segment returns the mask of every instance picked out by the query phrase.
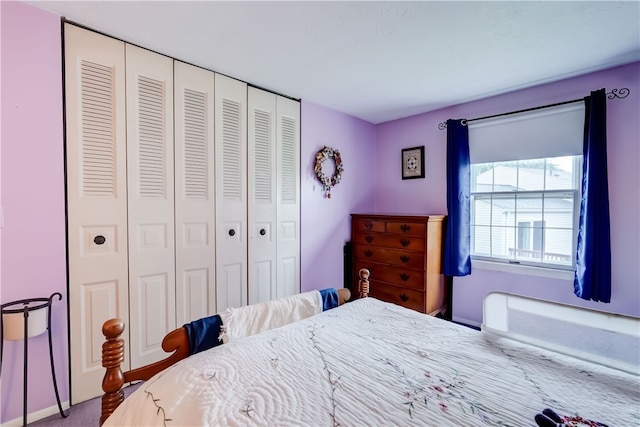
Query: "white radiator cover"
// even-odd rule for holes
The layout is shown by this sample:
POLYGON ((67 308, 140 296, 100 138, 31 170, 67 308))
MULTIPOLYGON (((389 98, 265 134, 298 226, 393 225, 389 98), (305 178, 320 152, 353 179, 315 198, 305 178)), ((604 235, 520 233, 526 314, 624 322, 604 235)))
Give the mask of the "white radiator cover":
POLYGON ((579 307, 566 304, 499 292, 491 292, 484 299, 482 330, 514 339, 635 374, 640 375, 640 318, 579 307))

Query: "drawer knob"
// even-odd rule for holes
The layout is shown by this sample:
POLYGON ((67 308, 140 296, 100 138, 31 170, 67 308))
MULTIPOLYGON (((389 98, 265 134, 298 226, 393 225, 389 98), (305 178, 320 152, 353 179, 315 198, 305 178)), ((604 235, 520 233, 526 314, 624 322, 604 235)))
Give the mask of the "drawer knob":
POLYGON ((402 239, 401 238, 400 243, 403 247, 407 247, 410 243, 410 240, 406 239, 402 239))
POLYGON ((365 256, 367 257, 371 257, 373 254, 374 253, 370 250, 366 250, 364 253, 365 256))
POLYGON ((365 240, 367 243, 371 243, 373 241, 373 237, 369 235, 367 235, 366 237, 365 235, 365 240))
POLYGON ((408 296, 404 294, 400 294, 400 299, 404 302, 406 302, 409 298, 408 296))
POLYGON ((411 226, 404 224, 402 225, 401 225, 400 229, 404 232, 406 232, 410 231, 411 227, 411 226))
POLYGON ((371 230, 373 226, 374 225, 370 222, 368 222, 364 224, 364 226, 367 230, 371 230))
POLYGON ((405 273, 402 273, 399 275, 402 281, 407 281, 410 277, 409 275, 405 273))
POLYGON ((400 260, 404 263, 407 263, 410 259, 410 257, 405 255, 401 255, 403 256, 400 256, 400 260))

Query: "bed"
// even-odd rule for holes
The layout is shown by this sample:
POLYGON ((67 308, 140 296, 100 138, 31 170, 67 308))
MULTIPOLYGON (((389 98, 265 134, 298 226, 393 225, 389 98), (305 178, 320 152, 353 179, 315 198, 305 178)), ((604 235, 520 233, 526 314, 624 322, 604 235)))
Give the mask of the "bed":
POLYGON ((178 331, 168 335, 162 348, 176 353, 151 368, 122 373, 119 366, 122 360, 122 321, 106 321, 103 364, 106 368, 101 422, 105 426, 239 426, 360 426, 403 425, 450 426, 492 425, 509 426, 583 425, 640 426, 640 319, 600 312, 495 292, 485 299, 483 324, 480 331, 368 297, 361 298, 288 324, 237 339, 190 356, 178 331), (135 392, 122 401, 122 384, 145 379, 135 392), (577 339, 586 334, 597 339, 577 339), (522 322, 527 315, 534 322, 522 322), (550 332, 548 321, 556 325, 550 332))

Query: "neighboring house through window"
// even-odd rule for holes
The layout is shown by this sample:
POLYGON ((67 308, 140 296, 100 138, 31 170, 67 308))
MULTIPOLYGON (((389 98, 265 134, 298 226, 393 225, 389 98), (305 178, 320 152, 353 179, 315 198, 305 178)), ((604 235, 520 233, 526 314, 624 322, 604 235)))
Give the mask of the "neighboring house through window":
POLYGON ((575 239, 579 206, 580 156, 473 164, 471 165, 471 249, 473 258, 523 264, 546 266, 557 268, 574 268, 575 239))

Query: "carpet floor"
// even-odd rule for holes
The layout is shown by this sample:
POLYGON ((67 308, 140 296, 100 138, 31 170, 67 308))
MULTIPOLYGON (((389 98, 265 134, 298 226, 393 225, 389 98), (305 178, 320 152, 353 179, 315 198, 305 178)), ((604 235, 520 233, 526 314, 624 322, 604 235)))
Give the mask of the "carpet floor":
MULTIPOLYGON (((69 415, 65 418, 61 417, 59 413, 37 421, 27 425, 30 427, 91 427, 93 426, 98 427, 101 414, 101 396, 75 405, 65 411, 69 415)), ((141 383, 124 388, 125 397, 137 389, 141 383)))

